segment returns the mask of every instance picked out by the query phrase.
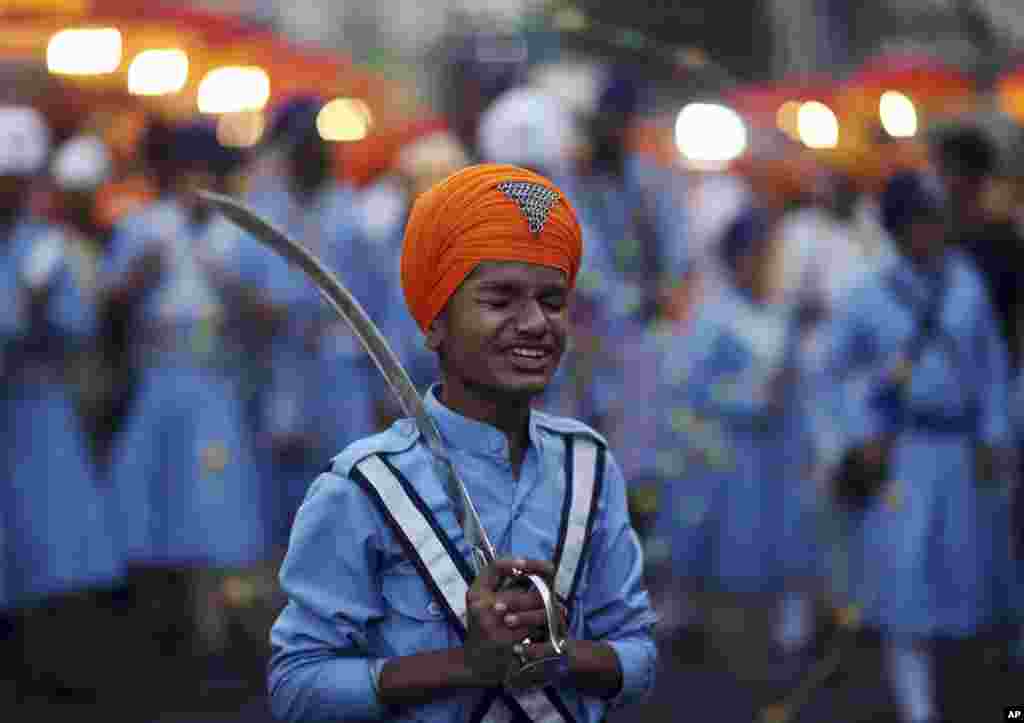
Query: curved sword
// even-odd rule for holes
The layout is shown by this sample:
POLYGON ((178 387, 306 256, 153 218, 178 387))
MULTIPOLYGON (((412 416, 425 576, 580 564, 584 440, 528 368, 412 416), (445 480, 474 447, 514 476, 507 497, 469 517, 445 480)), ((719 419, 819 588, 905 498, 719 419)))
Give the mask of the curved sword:
POLYGON ((357 300, 324 264, 300 244, 260 217, 243 204, 230 197, 202 190, 199 195, 234 223, 279 254, 310 277, 325 300, 349 326, 386 381, 405 415, 413 418, 429 449, 442 469, 449 496, 453 503, 468 544, 472 547, 476 572, 496 559, 496 550, 489 539, 465 487, 451 462, 436 424, 426 411, 421 397, 399 360, 377 327, 357 300))

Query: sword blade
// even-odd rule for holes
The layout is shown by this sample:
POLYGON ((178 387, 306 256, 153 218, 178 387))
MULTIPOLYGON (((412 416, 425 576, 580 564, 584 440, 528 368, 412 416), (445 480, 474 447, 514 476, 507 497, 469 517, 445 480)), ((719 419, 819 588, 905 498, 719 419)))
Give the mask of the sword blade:
POLYGON ((308 276, 325 300, 348 325, 383 376, 405 415, 412 418, 441 468, 450 499, 456 506, 467 542, 475 550, 473 563, 477 568, 496 559, 496 551, 488 537, 466 488, 451 462, 436 424, 426 411, 421 397, 398 358, 368 314, 344 285, 316 256, 243 204, 230 197, 202 190, 199 195, 235 224, 277 253, 308 276))

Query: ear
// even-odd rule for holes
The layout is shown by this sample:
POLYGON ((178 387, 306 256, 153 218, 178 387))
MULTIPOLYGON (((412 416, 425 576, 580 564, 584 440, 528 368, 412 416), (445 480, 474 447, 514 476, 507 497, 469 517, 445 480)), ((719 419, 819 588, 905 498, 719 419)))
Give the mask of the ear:
POLYGON ((435 352, 439 352, 444 341, 447 335, 447 327, 445 314, 442 312, 432 320, 425 334, 425 343, 427 348, 435 352))

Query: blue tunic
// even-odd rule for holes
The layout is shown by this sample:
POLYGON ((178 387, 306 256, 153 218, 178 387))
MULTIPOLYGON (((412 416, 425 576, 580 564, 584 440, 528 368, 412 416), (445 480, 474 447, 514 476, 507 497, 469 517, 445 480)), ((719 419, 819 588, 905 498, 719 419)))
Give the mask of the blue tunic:
POLYGON ((813 556, 810 517, 813 501, 809 480, 811 449, 798 380, 780 386, 778 379, 786 366, 799 376, 799 360, 791 346, 794 341, 789 315, 784 308, 754 305, 732 289, 724 288, 719 296, 706 300, 688 331, 656 339, 662 354, 655 404, 660 417, 656 462, 665 493, 657 527, 659 537, 671 539, 672 570, 678 577, 704 579, 707 585, 732 592, 781 591, 783 582, 793 576, 809 574, 813 556))
MULTIPOLYGON (((379 376, 362 348, 307 278, 278 255, 255 240, 246 238, 239 249, 237 269, 241 281, 263 294, 268 300, 287 309, 288 319, 285 328, 274 334, 268 347, 255 351, 246 362, 260 367, 255 376, 262 383, 255 402, 254 430, 262 442, 259 456, 260 474, 267 506, 273 511, 272 528, 275 547, 285 547, 294 515, 312 479, 328 460, 348 443, 374 429, 373 395, 381 391, 379 376), (275 444, 288 438, 305 440, 304 453, 284 459, 274 453, 275 444)), ((332 186, 320 192, 309 208, 302 208, 281 183, 268 183, 248 200, 255 211, 296 239, 326 263, 374 318, 379 319, 387 310, 388 297, 381 293, 379 259, 368 253, 359 235, 354 195, 344 186, 332 186)))
MULTIPOLYGON (((421 495, 463 556, 469 552, 432 459, 410 420, 401 420, 386 432, 353 444, 335 460, 333 470, 318 477, 300 511, 280 579, 290 601, 270 632, 273 651, 269 675, 272 710, 279 719, 293 721, 375 720, 438 721, 466 720, 481 696, 480 692, 466 691, 402 711, 400 717, 380 703, 374 689, 370 667, 378 660, 456 646, 460 638, 449 625, 377 507, 344 472, 369 454, 384 452, 421 495)), ((595 434, 579 422, 538 413, 531 414, 529 443, 519 479, 513 477, 506 438, 500 430, 449 411, 430 392, 426 398, 428 413, 435 419, 500 557, 554 558, 564 486, 564 434, 595 434)), ((627 515, 624 480, 609 454, 597 516, 570 625, 573 638, 607 641, 617 654, 623 674, 623 689, 613 705, 635 701, 651 691, 656 655, 651 635, 655 617, 641 584, 642 554, 627 515)), ((576 720, 590 723, 602 720, 609 704, 564 688, 561 692, 576 720)))
POLYGON ((668 169, 660 169, 636 157, 631 157, 626 161, 623 179, 612 179, 600 176, 565 178, 562 187, 578 214, 585 233, 585 258, 581 268, 583 288, 593 288, 601 295, 612 316, 628 316, 642 309, 649 301, 657 280, 679 280, 690 268, 685 196, 686 186, 683 177, 668 169))
POLYGON ((27 221, 18 224, 0 251, 0 330, 4 358, 0 372, 0 412, 6 437, 0 464, 2 524, 7 534, 3 550, 4 595, 0 607, 26 603, 52 594, 113 584, 124 573, 116 541, 109 490, 99 484, 89 460, 83 432, 64 378, 66 355, 94 331, 94 313, 83 301, 63 254, 64 239, 56 229, 27 221), (49 243, 62 254, 54 268, 45 320, 35 326, 27 317, 20 274, 32 252, 49 243))
POLYGON ((623 179, 614 179, 603 176, 568 176, 557 180, 577 212, 583 233, 584 251, 576 284, 574 345, 566 355, 555 379, 545 394, 544 407, 593 423, 602 423, 613 410, 621 387, 620 347, 650 320, 659 280, 680 280, 690 268, 684 182, 680 175, 653 166, 636 157, 628 158, 623 179))
POLYGON ((244 566, 266 558, 268 551, 267 510, 254 474, 251 443, 244 424, 237 348, 225 331, 226 315, 213 273, 235 232, 225 219, 214 218, 202 226, 194 226, 181 206, 172 200, 162 200, 129 218, 118 228, 104 266, 102 283, 108 287, 121 279, 136 259, 154 245, 163 251, 166 269, 155 287, 146 292, 135 311, 133 334, 139 374, 136 396, 112 455, 111 476, 122 510, 123 545, 131 561, 142 563, 244 566))
MULTIPOLYGON (((898 633, 968 635, 994 622, 1000 613, 1000 570, 1006 570, 1007 543, 994 531, 1007 513, 1008 491, 1005 478, 990 488, 981 488, 974 470, 975 443, 1005 448, 1010 442, 1006 352, 996 328, 988 298, 975 269, 957 252, 946 254, 945 289, 937 338, 926 348, 914 374, 906 405, 909 420, 891 456, 888 487, 863 515, 848 516, 850 576, 843 586, 853 602, 861 607, 866 621, 898 633)), ((915 332, 918 312, 893 291, 896 284, 922 305, 929 296, 930 280, 903 258, 894 254, 852 294, 830 327, 823 400, 832 399, 842 447, 856 444, 894 429, 879 392, 915 332)))

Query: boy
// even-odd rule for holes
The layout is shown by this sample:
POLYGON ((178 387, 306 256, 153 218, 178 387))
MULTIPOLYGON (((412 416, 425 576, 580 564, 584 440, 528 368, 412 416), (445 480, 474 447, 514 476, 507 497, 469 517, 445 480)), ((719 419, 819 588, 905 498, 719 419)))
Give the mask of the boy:
POLYGON ((289 721, 357 719, 440 721, 471 720, 602 720, 609 706, 635 701, 650 692, 654 672, 653 613, 641 584, 642 552, 629 522, 622 475, 600 437, 582 423, 532 411, 529 402, 547 386, 566 346, 569 298, 583 250, 577 216, 559 190, 544 177, 512 166, 478 165, 461 170, 419 197, 412 211, 403 244, 401 274, 406 303, 440 361, 441 383, 429 389, 424 402, 501 558, 470 581, 469 552, 436 465, 411 420, 400 420, 390 430, 349 446, 315 482, 297 516, 280 580, 290 600, 271 632, 270 695, 274 714, 289 721), (545 691, 511 691, 501 682, 531 661, 553 654, 551 643, 528 643, 545 619, 538 595, 498 588, 514 568, 549 577, 566 610, 569 635, 559 676, 530 680, 545 691), (427 521, 418 533, 382 491, 390 479, 427 521), (426 544, 409 544, 417 534, 435 547, 457 573, 444 580, 423 552, 426 544))

